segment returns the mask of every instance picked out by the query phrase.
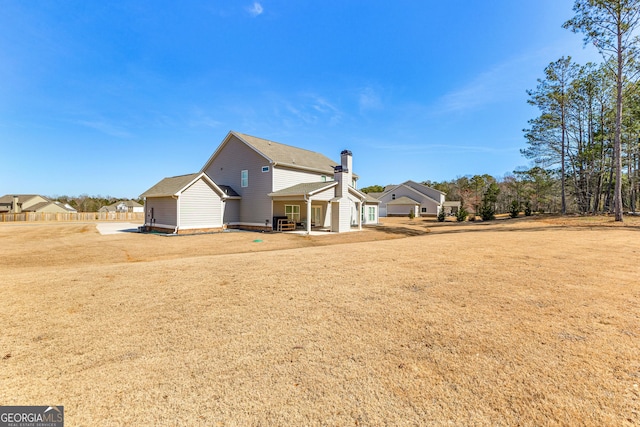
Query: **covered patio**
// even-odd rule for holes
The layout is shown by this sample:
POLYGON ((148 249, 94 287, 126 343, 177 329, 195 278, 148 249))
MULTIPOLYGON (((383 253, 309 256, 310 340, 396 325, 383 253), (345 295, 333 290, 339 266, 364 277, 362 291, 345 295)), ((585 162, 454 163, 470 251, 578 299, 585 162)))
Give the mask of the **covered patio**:
MULTIPOLYGON (((309 233, 313 231, 333 231, 334 214, 339 211, 340 200, 335 195, 335 189, 338 185, 337 181, 298 184, 269 194, 272 199, 273 225, 274 231, 291 231, 291 227, 281 226, 286 221, 295 224, 295 229, 301 229, 309 233)), ((353 205, 351 219, 352 227, 362 230, 362 218, 358 213, 362 208, 364 200, 349 194, 349 200, 353 205)))

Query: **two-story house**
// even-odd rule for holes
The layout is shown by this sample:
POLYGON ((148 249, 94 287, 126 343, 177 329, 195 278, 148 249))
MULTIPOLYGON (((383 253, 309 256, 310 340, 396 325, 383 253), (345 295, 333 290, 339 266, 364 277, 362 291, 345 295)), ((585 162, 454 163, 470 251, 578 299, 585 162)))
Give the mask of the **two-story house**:
POLYGON ((362 224, 378 223, 378 201, 357 190, 357 177, 352 170, 352 152, 343 150, 339 164, 319 153, 231 131, 198 173, 165 178, 141 195, 145 200, 145 226, 149 229, 175 233, 219 230, 225 228, 236 228, 258 230, 278 230, 282 220, 310 232, 313 228, 339 232, 361 229, 362 224))

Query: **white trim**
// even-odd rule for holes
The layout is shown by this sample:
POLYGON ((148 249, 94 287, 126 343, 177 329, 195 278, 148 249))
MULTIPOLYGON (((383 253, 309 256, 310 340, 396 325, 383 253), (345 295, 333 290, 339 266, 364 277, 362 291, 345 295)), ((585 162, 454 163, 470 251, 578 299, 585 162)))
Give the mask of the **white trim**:
MULTIPOLYGON (((300 204, 295 205, 293 204, 286 204, 284 205, 285 209, 285 215, 287 215, 287 207, 297 207, 297 221, 295 220, 295 216, 296 212, 290 212, 291 216, 292 214, 292 218, 290 218, 290 220, 296 222, 296 223, 301 222, 301 213, 300 204)), ((310 202, 309 205, 310 207, 310 202)))

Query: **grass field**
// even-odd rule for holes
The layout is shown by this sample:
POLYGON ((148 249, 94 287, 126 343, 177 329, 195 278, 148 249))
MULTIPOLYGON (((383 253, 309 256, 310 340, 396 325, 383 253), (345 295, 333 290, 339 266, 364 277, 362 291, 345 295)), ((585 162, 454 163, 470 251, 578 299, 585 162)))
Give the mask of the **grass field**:
POLYGON ((384 219, 384 226, 341 235, 307 236, 240 232, 176 237, 136 234, 100 235, 92 223, 0 224, 0 405, 63 405, 68 426, 273 425, 389 426, 421 425, 640 425, 640 218, 627 218, 623 225, 608 218, 567 218, 533 218, 464 224, 407 218, 384 219))

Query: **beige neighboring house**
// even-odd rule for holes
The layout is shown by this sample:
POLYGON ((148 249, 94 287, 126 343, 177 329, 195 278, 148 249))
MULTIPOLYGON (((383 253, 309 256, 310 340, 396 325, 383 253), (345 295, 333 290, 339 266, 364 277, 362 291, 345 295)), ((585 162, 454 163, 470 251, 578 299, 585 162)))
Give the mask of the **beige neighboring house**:
POLYGON ((359 229, 365 224, 378 224, 378 201, 357 190, 357 177, 352 170, 352 152, 343 150, 339 164, 319 153, 236 132, 230 131, 198 173, 167 178, 162 180, 141 195, 145 200, 145 225, 148 229, 176 233, 216 230, 232 228, 268 231, 284 231, 298 228, 309 232, 315 229, 342 232, 359 229))
POLYGON ((144 206, 141 204, 133 200, 125 200, 123 201, 119 201, 107 206, 104 206, 99 209, 99 212, 106 212, 129 213, 144 213, 144 206))
POLYGON ((25 212, 48 213, 74 213, 78 212, 74 208, 67 204, 51 200, 43 196, 37 195, 5 195, 0 198, 0 213, 21 213, 25 212))

